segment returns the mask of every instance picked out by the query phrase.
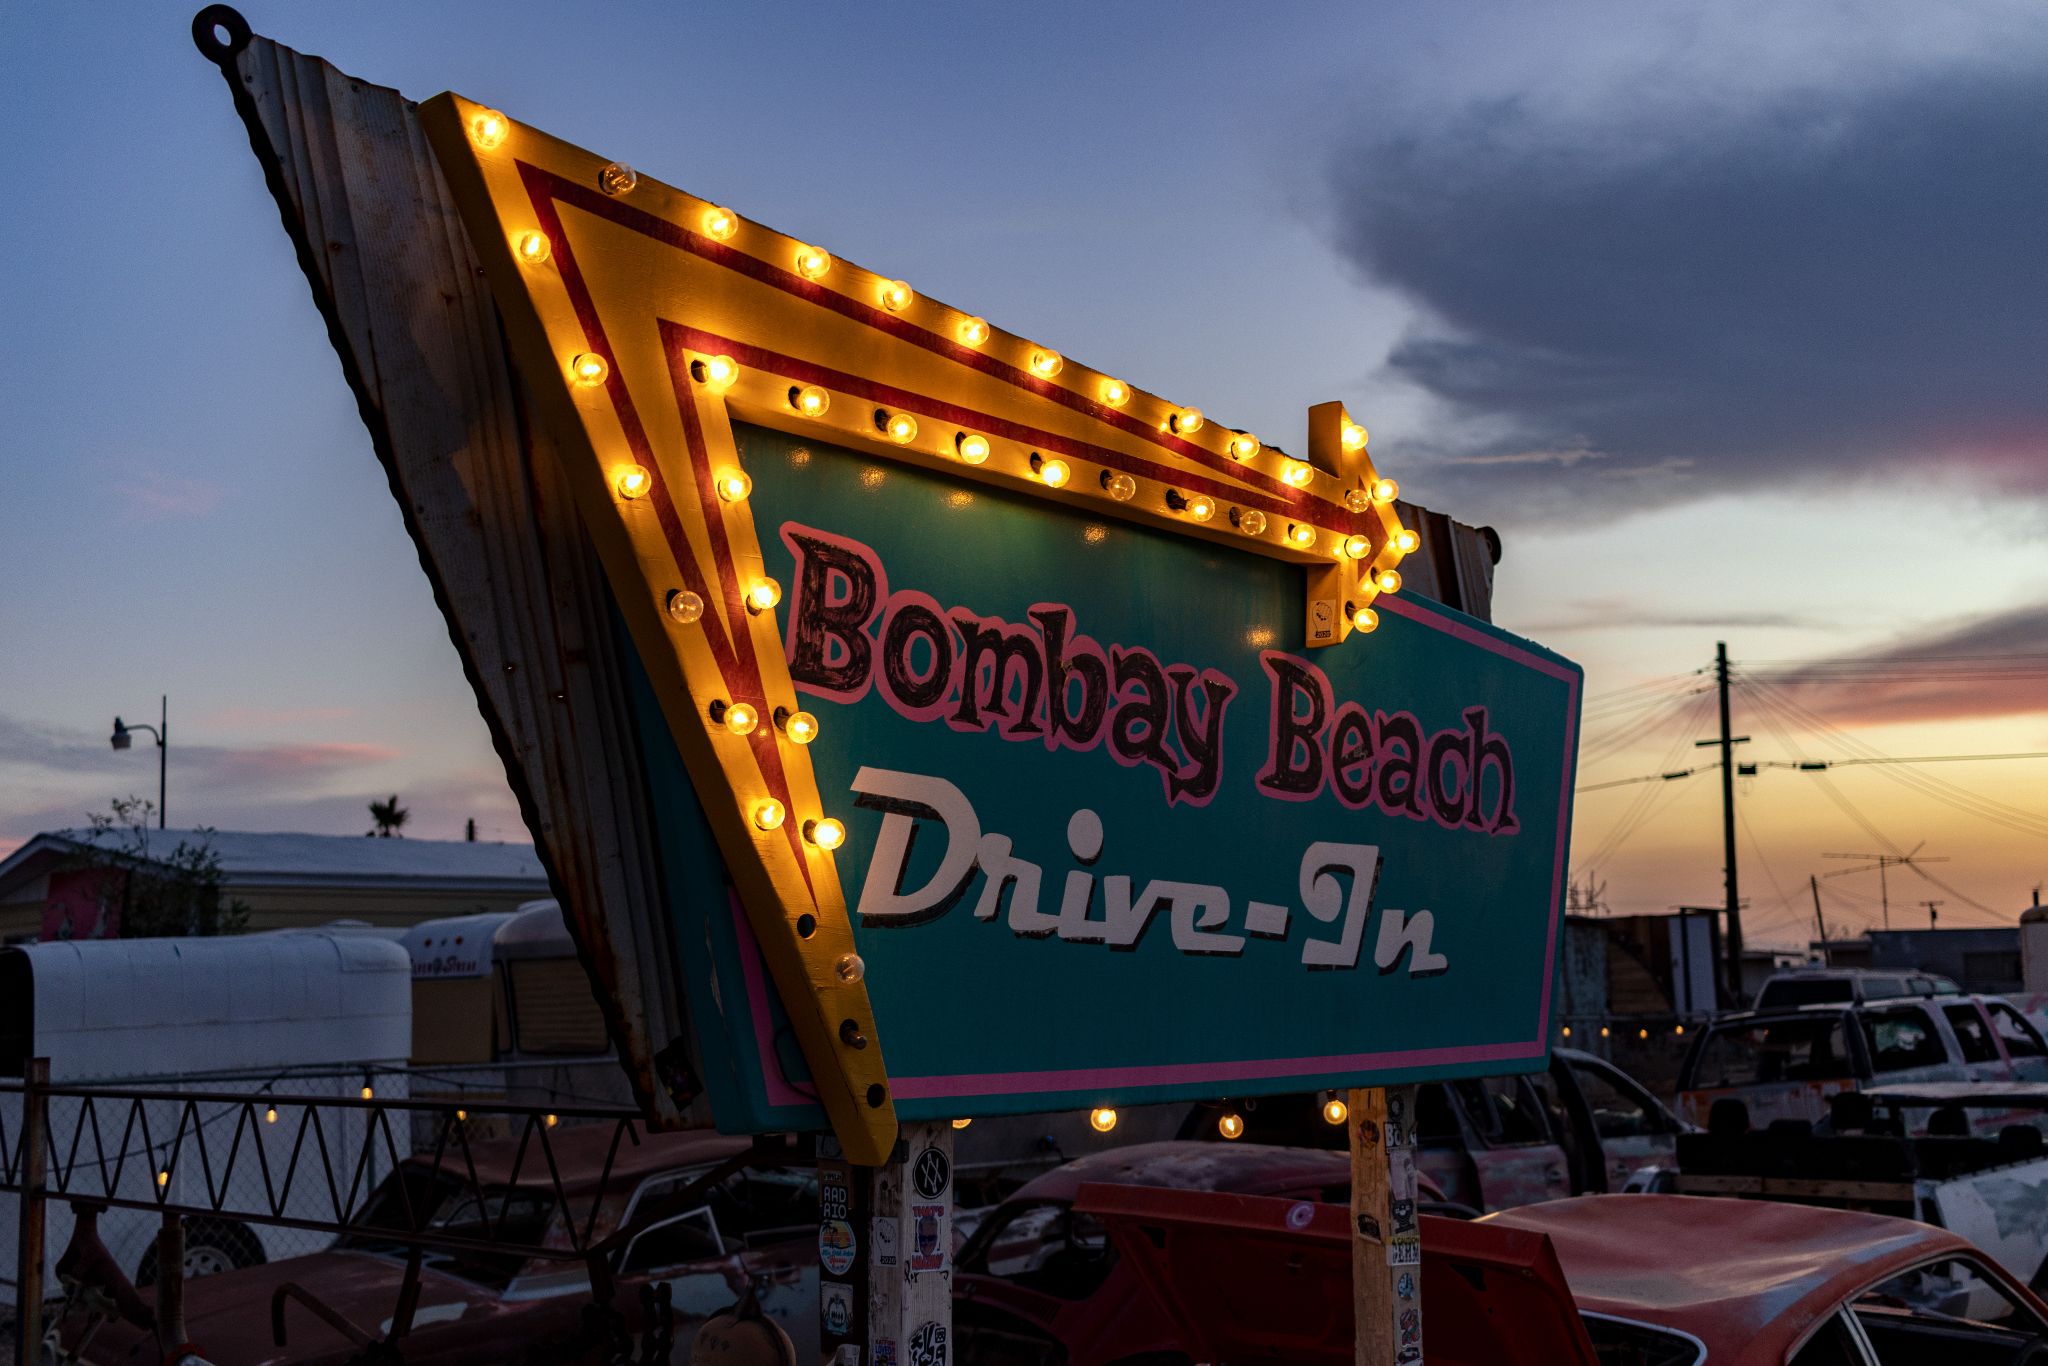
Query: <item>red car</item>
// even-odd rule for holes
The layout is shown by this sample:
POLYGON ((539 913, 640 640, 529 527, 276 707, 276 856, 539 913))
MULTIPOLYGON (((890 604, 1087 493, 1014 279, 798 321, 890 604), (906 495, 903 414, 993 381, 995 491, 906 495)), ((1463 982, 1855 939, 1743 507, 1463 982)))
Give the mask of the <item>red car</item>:
MULTIPOLYGON (((709 1189, 704 1197, 637 1234, 623 1254, 614 1302, 635 1334, 642 1331, 640 1287, 665 1281, 671 1289, 678 1356, 685 1358, 697 1324, 732 1305, 752 1278, 766 1312, 783 1323, 807 1361, 816 1357, 818 1304, 817 1245, 819 1214, 816 1173, 809 1165, 748 1165, 709 1189)), ((184 1289, 187 1336, 215 1366, 346 1361, 363 1347, 284 1288, 301 1288, 371 1341, 389 1332, 404 1271, 405 1248, 363 1231, 343 1238, 327 1251, 191 1280, 184 1289)), ((588 1278, 579 1263, 523 1255, 428 1250, 411 1329, 397 1344, 406 1363, 499 1363, 571 1339, 590 1300, 588 1278)), ((642 1135, 638 1145, 622 1144, 601 1191, 600 1180, 613 1129, 608 1125, 561 1129, 549 1137, 569 1211, 580 1221, 597 1201, 593 1242, 748 1148, 748 1140, 701 1132, 642 1135)), ((545 1163, 532 1149, 514 1178, 514 1143, 475 1144, 476 1169, 493 1219, 525 1246, 570 1246, 545 1163)), ((393 1215, 379 1216, 380 1202, 396 1202, 400 1182, 410 1183, 415 1209, 440 1201, 432 1223, 457 1236, 470 1224, 482 1236, 482 1211, 464 1184, 435 1173, 426 1158, 406 1161, 371 1200, 365 1223, 403 1223, 393 1215)), ((100 1328, 83 1347, 81 1360, 98 1363, 155 1363, 160 1359, 152 1332, 118 1321, 100 1328)), ((71 1324, 67 1341, 78 1347, 80 1326, 71 1324)))

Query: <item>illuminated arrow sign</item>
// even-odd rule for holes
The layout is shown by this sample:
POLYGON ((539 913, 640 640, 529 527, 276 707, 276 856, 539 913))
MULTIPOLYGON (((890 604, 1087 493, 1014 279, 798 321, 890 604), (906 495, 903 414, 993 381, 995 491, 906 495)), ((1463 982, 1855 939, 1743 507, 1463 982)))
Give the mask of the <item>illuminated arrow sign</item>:
POLYGON ((879 1161, 901 1115, 920 1118, 1532 1068, 1544 1060, 1579 686, 1576 667, 1489 627, 1399 596, 1398 563, 1417 544, 1340 404, 1313 408, 1302 459, 847 262, 450 95, 422 109, 547 431, 565 463, 648 678, 650 766, 676 775, 664 861, 701 885, 678 914, 715 1113, 728 1129, 832 1124, 856 1161, 879 1161), (682 805, 700 808, 713 845, 692 847, 682 805), (700 894, 729 876, 742 918, 700 894))

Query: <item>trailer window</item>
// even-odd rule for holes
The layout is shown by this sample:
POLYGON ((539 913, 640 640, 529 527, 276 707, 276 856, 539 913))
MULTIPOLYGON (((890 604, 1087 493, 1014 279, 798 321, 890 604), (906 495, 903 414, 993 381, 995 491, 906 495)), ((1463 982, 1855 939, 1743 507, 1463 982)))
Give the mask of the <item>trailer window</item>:
POLYGON ((1927 1013, 1916 1006, 1865 1013, 1862 1023, 1874 1070, 1880 1073, 1940 1065, 1949 1061, 1944 1044, 1927 1013))
POLYGON ((2048 1046, 2033 1026, 2013 1007, 2003 1002, 1989 1002, 1988 1008, 1999 1039, 2004 1043, 2007 1052, 2013 1059, 2048 1056, 2048 1046))
POLYGON ((1831 1013, 1714 1028, 1705 1039, 1688 1089, 1710 1089, 1792 1081, 1852 1078, 1856 1072, 1840 1015, 1831 1013))

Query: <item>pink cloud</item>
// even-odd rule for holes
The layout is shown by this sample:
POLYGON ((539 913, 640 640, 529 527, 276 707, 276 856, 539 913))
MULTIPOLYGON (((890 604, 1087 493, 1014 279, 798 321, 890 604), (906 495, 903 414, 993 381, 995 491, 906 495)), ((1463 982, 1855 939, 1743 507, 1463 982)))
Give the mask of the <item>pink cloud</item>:
POLYGON ((221 751, 211 766, 212 776, 222 783, 265 782, 283 778, 305 779, 385 762, 399 757, 402 751, 386 746, 361 743, 314 743, 308 744, 267 746, 221 751))
POLYGON ((326 724, 351 718, 356 715, 356 708, 339 706, 290 708, 263 708, 236 705, 220 708, 200 718, 200 724, 210 727, 235 730, 279 730, 326 724))

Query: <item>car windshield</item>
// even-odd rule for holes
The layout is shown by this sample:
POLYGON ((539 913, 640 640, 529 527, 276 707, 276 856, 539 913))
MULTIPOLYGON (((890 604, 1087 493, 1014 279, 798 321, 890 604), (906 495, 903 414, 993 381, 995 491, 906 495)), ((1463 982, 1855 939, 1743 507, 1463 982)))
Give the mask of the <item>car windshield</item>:
POLYGON ((959 1270, 969 1274, 983 1274, 1008 1280, 1026 1288, 1068 1300, 1086 1299, 1102 1284, 1115 1264, 1117 1255, 1102 1224, 1091 1215, 1074 1213, 1066 1202, 1037 1200, 1002 1207, 980 1225, 956 1258, 959 1270))
POLYGON ((1688 1089, 1709 1089, 1791 1081, 1843 1079, 1855 1076, 1840 1013, 1831 1012, 1780 1019, 1741 1022, 1715 1027, 1702 1044, 1688 1089))
POLYGON ((1649 1325, 1593 1314, 1581 1314, 1600 1366, 1692 1366, 1705 1358, 1704 1348, 1696 1339, 1649 1325))
MULTIPOLYGON (((388 1180, 372 1198, 360 1222, 361 1231, 343 1236, 336 1247, 403 1258, 408 1245, 378 1233, 378 1228, 410 1229, 421 1210, 432 1211, 420 1226, 441 1235, 507 1243, 521 1249, 540 1245, 553 1221, 556 1201, 550 1191, 488 1186, 479 1192, 457 1179, 415 1167, 405 1167, 388 1180)), ((528 1260, 527 1252, 428 1248, 423 1257, 424 1267, 499 1291, 504 1290, 528 1260)))

